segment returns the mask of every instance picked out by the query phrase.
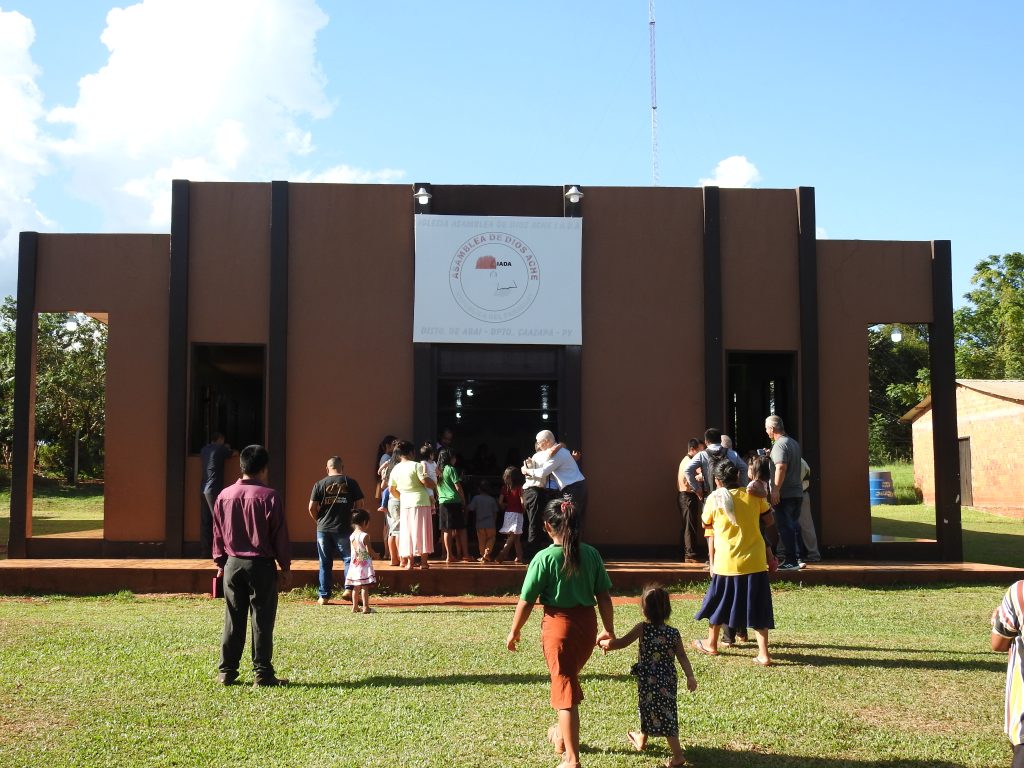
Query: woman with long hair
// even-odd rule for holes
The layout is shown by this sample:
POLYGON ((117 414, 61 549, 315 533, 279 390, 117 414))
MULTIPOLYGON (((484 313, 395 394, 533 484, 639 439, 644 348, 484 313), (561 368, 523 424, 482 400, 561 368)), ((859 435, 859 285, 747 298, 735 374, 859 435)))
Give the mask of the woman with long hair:
POLYGON ((506 645, 511 652, 517 650, 521 632, 538 598, 545 609, 541 630, 542 645, 551 680, 550 704, 558 712, 558 722, 548 730, 548 738, 558 753, 564 752, 562 766, 578 768, 580 743, 578 706, 584 697, 578 676, 599 639, 614 639, 614 618, 610 594, 611 582, 601 557, 595 548, 580 541, 578 516, 572 502, 556 499, 545 507, 544 528, 554 543, 537 553, 530 562, 506 645), (598 636, 595 606, 600 615, 605 630, 598 636))
POLYGON ((692 644, 695 650, 706 655, 718 655, 719 635, 722 627, 752 627, 757 637, 758 654, 753 660, 764 667, 771 664, 767 642, 768 630, 775 628, 765 543, 758 522, 770 527, 773 523, 772 511, 766 500, 740 488, 737 468, 730 461, 721 461, 714 466, 712 472, 716 489, 708 496, 702 516, 704 527, 713 533, 710 543, 712 581, 695 619, 709 619, 708 640, 695 639, 692 644))
POLYGON ((423 464, 414 460, 415 447, 409 441, 401 441, 396 450, 399 456, 399 463, 392 469, 389 482, 389 492, 400 499, 400 520, 398 542, 399 555, 403 566, 407 569, 413 568, 413 558, 419 556, 421 569, 429 569, 428 556, 433 550, 432 505, 428 489, 433 489, 436 485, 428 475, 423 464))

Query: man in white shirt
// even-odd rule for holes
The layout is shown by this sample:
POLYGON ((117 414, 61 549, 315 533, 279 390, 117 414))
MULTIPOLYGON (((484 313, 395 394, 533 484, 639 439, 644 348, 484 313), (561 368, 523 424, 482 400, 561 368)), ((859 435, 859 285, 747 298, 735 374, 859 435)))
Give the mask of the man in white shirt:
POLYGON ((536 553, 551 543, 543 527, 543 513, 547 503, 558 495, 558 491, 548 488, 546 480, 534 478, 525 471, 526 468, 533 469, 548 460, 548 452, 539 450, 535 443, 536 453, 524 462, 524 483, 521 496, 526 524, 523 537, 524 553, 524 561, 528 563, 536 553))
MULTIPOLYGON (((562 446, 537 465, 530 467, 524 464, 522 470, 525 477, 543 481, 550 476, 554 478, 563 497, 574 504, 582 532, 587 502, 587 487, 585 479, 571 453, 566 447, 562 446)), ((536 444, 539 452, 544 453, 556 445, 555 435, 550 431, 545 429, 536 435, 536 444)))

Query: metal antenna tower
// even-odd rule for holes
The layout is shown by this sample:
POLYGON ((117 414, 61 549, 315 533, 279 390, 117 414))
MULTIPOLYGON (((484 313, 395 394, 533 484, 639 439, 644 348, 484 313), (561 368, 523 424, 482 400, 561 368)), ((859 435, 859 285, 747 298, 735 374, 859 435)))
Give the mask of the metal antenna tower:
POLYGON ((656 70, 656 52, 655 15, 654 0, 649 0, 649 38, 650 62, 651 110, 652 177, 654 186, 658 186, 660 181, 659 174, 657 105, 656 70))

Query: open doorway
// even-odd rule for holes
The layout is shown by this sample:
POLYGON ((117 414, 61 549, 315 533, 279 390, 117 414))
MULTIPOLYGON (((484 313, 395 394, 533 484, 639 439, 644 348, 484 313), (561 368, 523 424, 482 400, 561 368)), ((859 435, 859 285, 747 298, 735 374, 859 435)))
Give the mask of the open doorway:
POLYGON ((735 448, 742 455, 749 451, 768 447, 763 421, 769 414, 782 417, 787 433, 800 441, 799 425, 796 352, 731 352, 727 354, 728 369, 726 400, 727 413, 723 431, 732 437, 735 448))
POLYGON ((451 429, 454 436, 453 445, 459 457, 468 492, 472 493, 482 480, 490 480, 494 487, 500 487, 500 478, 505 466, 520 466, 524 458, 532 454, 535 434, 545 428, 559 435, 558 383, 554 380, 483 379, 438 379, 437 423, 440 430, 451 429))
POLYGON ((872 541, 877 544, 913 542, 934 542, 936 538, 935 506, 923 503, 925 498, 934 499, 934 472, 931 446, 916 456, 909 414, 930 395, 930 357, 928 324, 875 324, 868 328, 869 384, 868 438, 869 462, 867 477, 871 514, 872 541))
POLYGON ((224 435, 227 443, 237 450, 251 444, 265 444, 264 415, 265 348, 261 345, 233 344, 193 344, 192 349, 191 374, 191 400, 189 428, 189 452, 197 455, 216 432, 224 435))
POLYGON ((104 496, 107 315, 97 313, 63 312, 38 314, 36 343, 34 431, 35 444, 29 535, 34 538, 102 539, 104 532, 104 496))

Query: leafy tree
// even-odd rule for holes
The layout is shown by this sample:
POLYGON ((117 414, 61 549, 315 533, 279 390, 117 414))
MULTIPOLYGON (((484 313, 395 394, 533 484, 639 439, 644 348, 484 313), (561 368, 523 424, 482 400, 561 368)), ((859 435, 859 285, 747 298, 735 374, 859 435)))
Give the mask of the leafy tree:
POLYGON ((1024 378, 1024 254, 1017 252, 999 256, 989 256, 976 265, 971 281, 974 288, 963 296, 970 304, 954 312, 954 329, 956 341, 956 373, 959 378, 987 379, 1024 378))
MULTIPOLYGON (((49 457, 70 480, 73 472, 75 441, 79 441, 80 471, 93 475, 102 471, 105 404, 107 326, 85 315, 70 313, 42 313, 38 315, 36 373, 36 442, 47 446, 40 454, 49 457)), ((16 302, 8 296, 0 307, 0 459, 9 464, 11 458, 13 434, 13 396, 16 302)))
POLYGON ((869 460, 872 465, 911 459, 912 453, 911 425, 900 423, 899 418, 930 393, 929 344, 927 325, 878 325, 869 329, 869 460), (898 328, 902 335, 901 341, 895 342, 891 338, 893 330, 898 328))

